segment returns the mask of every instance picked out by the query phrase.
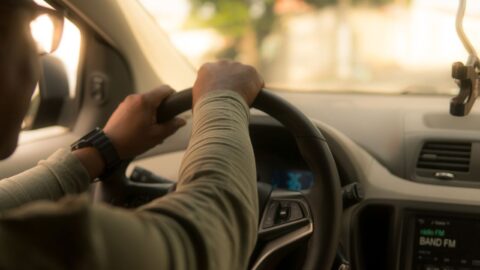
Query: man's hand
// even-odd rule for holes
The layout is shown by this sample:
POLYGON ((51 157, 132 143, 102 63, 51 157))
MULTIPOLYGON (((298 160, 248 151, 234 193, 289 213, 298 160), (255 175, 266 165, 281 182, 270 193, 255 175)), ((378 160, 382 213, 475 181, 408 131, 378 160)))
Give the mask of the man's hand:
POLYGON ((157 109, 164 99, 175 92, 168 86, 162 86, 148 93, 130 95, 123 101, 112 115, 103 130, 113 143, 121 159, 132 158, 163 142, 163 140, 176 132, 181 127, 185 125, 185 120, 179 118, 175 118, 166 123, 158 124, 156 120, 156 113, 157 109))
POLYGON ((253 67, 230 61, 221 61, 214 63, 209 63, 205 64, 199 69, 197 79, 193 88, 193 105, 205 94, 212 91, 223 90, 231 90, 238 93, 244 98, 248 105, 252 104, 260 90, 264 87, 264 81, 258 73, 253 67))
MULTIPOLYGON (((180 118, 175 118, 166 123, 160 124, 156 123, 156 110, 163 100, 175 91, 168 86, 162 86, 148 93, 130 95, 120 104, 107 123, 103 131, 112 142, 116 149, 121 159, 125 159, 132 158, 146 151, 155 146, 174 133, 181 127, 185 125, 186 121, 180 118)), ((104 172, 105 164, 97 150, 91 147, 86 147, 73 152, 84 166, 93 180, 98 177, 104 172)))

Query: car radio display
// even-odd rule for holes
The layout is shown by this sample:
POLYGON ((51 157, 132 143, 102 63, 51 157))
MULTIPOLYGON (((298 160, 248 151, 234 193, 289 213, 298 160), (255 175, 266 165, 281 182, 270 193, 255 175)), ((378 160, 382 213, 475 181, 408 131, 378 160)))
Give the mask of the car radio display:
POLYGON ((415 231, 412 264, 412 269, 480 269, 480 220, 476 219, 417 216, 415 219, 415 231))

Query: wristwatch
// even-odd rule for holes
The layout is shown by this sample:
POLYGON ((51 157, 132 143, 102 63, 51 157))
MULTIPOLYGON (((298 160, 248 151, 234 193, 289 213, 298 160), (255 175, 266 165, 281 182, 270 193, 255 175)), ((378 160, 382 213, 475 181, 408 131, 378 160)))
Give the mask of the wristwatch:
POLYGON ((92 147, 96 149, 100 154, 105 163, 105 169, 103 173, 99 178, 102 179, 106 178, 111 175, 120 164, 122 160, 120 158, 114 146, 111 141, 101 129, 97 127, 93 130, 75 142, 71 146, 71 151, 81 149, 87 147, 92 147))

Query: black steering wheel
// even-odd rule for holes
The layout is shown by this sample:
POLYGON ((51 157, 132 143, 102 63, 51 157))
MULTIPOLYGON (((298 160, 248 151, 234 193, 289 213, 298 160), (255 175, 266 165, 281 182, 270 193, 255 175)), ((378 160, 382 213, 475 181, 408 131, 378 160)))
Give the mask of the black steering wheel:
MULTIPOLYGON (((261 90, 254 103, 253 107, 266 113, 280 122, 292 133, 295 139, 300 153, 314 175, 314 182, 311 188, 304 192, 298 192, 259 187, 260 219, 258 239, 259 243, 251 259, 250 269, 268 269, 277 251, 295 243, 309 239, 304 260, 303 269, 330 269, 334 260, 338 244, 341 222, 342 205, 340 183, 337 169, 332 155, 323 135, 304 114, 286 101, 266 90, 261 90)), ((121 169, 112 176, 115 180, 101 182, 95 195, 101 200, 117 205, 125 206, 125 201, 129 198, 143 196, 160 196, 166 194, 169 184, 149 184, 133 182, 124 175, 129 162, 125 162, 121 169)), ((172 95, 164 101, 158 110, 158 121, 163 122, 181 113, 191 109, 192 99, 191 88, 172 95)))

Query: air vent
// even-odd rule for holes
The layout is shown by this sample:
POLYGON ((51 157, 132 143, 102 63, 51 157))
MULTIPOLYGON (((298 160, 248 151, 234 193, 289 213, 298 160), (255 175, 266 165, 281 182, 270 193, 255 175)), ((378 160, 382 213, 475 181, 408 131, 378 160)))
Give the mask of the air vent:
POLYGON ((440 171, 469 172, 469 169, 472 143, 446 142, 426 142, 421 151, 416 168, 429 169, 440 171))

